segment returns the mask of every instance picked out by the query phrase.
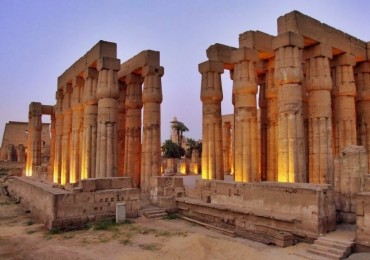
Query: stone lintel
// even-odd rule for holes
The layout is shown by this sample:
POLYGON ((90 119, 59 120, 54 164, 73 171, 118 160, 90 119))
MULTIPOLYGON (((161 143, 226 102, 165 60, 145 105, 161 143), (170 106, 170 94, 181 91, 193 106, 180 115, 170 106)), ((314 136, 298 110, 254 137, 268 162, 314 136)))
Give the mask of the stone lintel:
POLYGON ((224 72, 224 65, 222 62, 209 60, 199 64, 198 67, 199 72, 202 74, 208 72, 216 72, 220 73, 220 74, 224 72))
POLYGON ((320 44, 313 45, 303 49, 303 60, 304 60, 317 57, 326 57, 330 59, 333 57, 332 50, 331 46, 328 45, 323 43, 318 43, 320 44))
POLYGON ((118 79, 120 79, 132 73, 141 74, 141 69, 145 66, 150 65, 159 67, 160 65, 160 52, 158 51, 149 50, 145 50, 134 56, 126 61, 120 65, 120 69, 118 73, 118 79))
POLYGON ((233 63, 231 59, 232 52, 237 49, 237 48, 221 44, 217 43, 212 45, 206 50, 207 56, 208 59, 214 61, 218 61, 223 63, 227 65, 227 64, 231 64, 233 63))
POLYGON ((109 57, 116 58, 117 54, 117 47, 116 43, 103 41, 99 41, 96 45, 91 48, 87 53, 80 58, 67 69, 63 74, 58 77, 58 88, 63 88, 63 85, 72 80, 76 76, 83 76, 84 70, 89 67, 96 67, 97 60, 102 57, 109 57))
POLYGON ((272 42, 272 46, 274 50, 278 49, 282 47, 291 46, 295 46, 299 48, 303 48, 304 47, 304 43, 303 36, 293 32, 288 32, 280 34, 274 38, 272 42))
POLYGON ((94 68, 89 67, 85 69, 83 77, 86 79, 89 78, 98 78, 98 71, 94 68))
POLYGON ((352 55, 348 53, 345 53, 335 56, 332 64, 333 66, 337 66, 348 65, 354 66, 356 65, 356 61, 355 56, 352 55))
POLYGON ((29 114, 30 118, 32 116, 42 116, 42 104, 39 102, 31 102, 29 106, 29 114))
POLYGON ((257 50, 261 59, 267 59, 275 55, 274 51, 272 47, 272 43, 274 36, 258 31, 247 31, 239 35, 239 46, 240 48, 245 47, 257 50))
POLYGON ((357 63, 357 65, 355 69, 356 73, 370 73, 370 61, 364 61, 366 62, 357 63))
POLYGON ((141 73, 143 77, 150 75, 154 75, 155 74, 161 77, 164 75, 164 68, 160 66, 156 66, 149 65, 142 67, 142 73, 141 73))
POLYGON ((293 32, 298 33, 310 39, 315 42, 320 42, 325 43, 332 47, 341 51, 350 53, 356 56, 357 60, 366 60, 366 42, 363 41, 341 31, 319 21, 313 18, 303 14, 297 11, 293 11, 278 18, 278 34, 284 33, 289 31, 293 32))
POLYGON ((258 51, 254 49, 244 47, 233 51, 231 57, 231 59, 233 63, 237 63, 243 61, 247 61, 256 62, 259 60, 258 51))
POLYGON ((84 79, 82 78, 83 77, 77 76, 73 78, 72 81, 72 86, 83 86, 84 84, 84 79))
POLYGON ((49 105, 42 105, 42 114, 45 115, 52 115, 53 113, 53 106, 49 105))
POLYGON ((115 58, 107 57, 101 57, 97 62, 97 69, 98 71, 103 70, 110 70, 119 71, 120 69, 120 60, 115 58))
POLYGON ((124 77, 125 81, 124 81, 126 85, 133 84, 142 84, 143 82, 143 78, 140 76, 132 73, 124 77))

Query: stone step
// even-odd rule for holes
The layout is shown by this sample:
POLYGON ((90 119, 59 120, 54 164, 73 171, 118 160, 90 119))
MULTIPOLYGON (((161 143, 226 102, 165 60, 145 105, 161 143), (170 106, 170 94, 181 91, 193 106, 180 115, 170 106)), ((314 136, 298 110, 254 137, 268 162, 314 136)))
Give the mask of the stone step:
POLYGON ((345 245, 341 243, 337 243, 334 241, 330 241, 319 239, 315 241, 314 245, 320 246, 332 249, 339 250, 345 254, 343 255, 347 255, 351 253, 353 243, 351 243, 347 245, 345 245))
POLYGON ((343 257, 345 253, 348 249, 349 248, 346 248, 343 250, 328 246, 324 246, 316 244, 314 244, 309 248, 312 248, 319 251, 328 252, 337 255, 341 257, 343 257))
POLYGON ((323 257, 327 257, 325 258, 330 259, 338 260, 343 258, 343 254, 337 254, 326 251, 319 250, 311 247, 307 249, 307 252, 323 257))
POLYGON ((145 214, 145 217, 156 219, 165 217, 166 215, 167 217, 167 213, 157 213, 153 214, 145 214))
POLYGON ((349 246, 351 247, 354 243, 354 241, 352 240, 347 240, 349 241, 344 240, 330 239, 332 238, 324 237, 320 237, 320 238, 315 241, 315 242, 318 241, 322 242, 329 243, 332 245, 349 246))
POLYGON ((144 209, 141 211, 142 215, 148 218, 155 219, 163 218, 163 217, 167 216, 167 212, 163 209, 161 208, 151 208, 147 209, 144 209))
POLYGON ((294 253, 294 255, 299 256, 299 257, 311 260, 328 260, 328 258, 326 257, 320 256, 316 254, 313 254, 307 251, 308 250, 304 250, 299 252, 294 253))

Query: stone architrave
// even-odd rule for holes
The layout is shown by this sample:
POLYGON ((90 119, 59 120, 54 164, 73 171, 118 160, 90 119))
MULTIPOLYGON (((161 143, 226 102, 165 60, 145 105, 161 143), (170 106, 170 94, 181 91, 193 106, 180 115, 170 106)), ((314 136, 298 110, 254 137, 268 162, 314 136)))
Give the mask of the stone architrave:
POLYGON ((266 155, 267 159, 267 174, 266 172, 267 181, 278 181, 277 160, 277 146, 278 126, 277 128, 278 120, 278 110, 277 89, 274 83, 274 70, 275 62, 274 58, 270 58, 268 62, 268 69, 266 73, 266 88, 265 93, 266 97, 267 121, 267 150, 266 155))
POLYGON ((309 160, 309 182, 320 184, 333 184, 333 155, 332 140, 333 136, 332 125, 332 112, 331 97, 332 83, 329 60, 332 58, 332 51, 330 46, 323 44, 317 44, 305 50, 306 62, 306 83, 308 94, 308 114, 309 122, 308 126, 309 160))
POLYGON ((359 64, 356 68, 356 75, 357 101, 356 105, 357 113, 357 122, 358 128, 357 133, 358 135, 359 145, 364 146, 366 150, 368 157, 368 161, 369 165, 368 167, 370 170, 370 61, 366 61, 359 64))
POLYGON ((223 152, 222 128, 221 103, 223 96, 221 80, 221 75, 224 70, 222 62, 212 61, 207 61, 199 64, 199 71, 202 75, 201 91, 202 111, 203 109, 202 132, 202 179, 214 179, 223 180, 224 176, 223 171, 223 157, 222 150, 223 152))
POLYGON ((142 75, 144 78, 144 83, 142 96, 143 106, 143 130, 141 166, 141 190, 147 192, 150 190, 150 177, 160 175, 161 157, 161 140, 160 136, 161 114, 160 106, 163 99, 162 90, 161 78, 164 74, 164 67, 152 66, 149 65, 142 68, 142 75))
POLYGON ((79 77, 75 77, 73 87, 72 97, 71 101, 72 117, 71 145, 70 173, 69 183, 75 183, 81 179, 81 161, 80 157, 81 153, 82 141, 81 135, 83 128, 83 103, 81 102, 83 97, 83 90, 84 82, 83 78, 79 77))
POLYGON ((36 176, 36 167, 41 165, 41 141, 42 121, 41 119, 42 115, 42 107, 41 103, 37 102, 32 102, 29 106, 29 112, 28 135, 28 141, 27 139, 28 146, 28 150, 26 166, 26 176, 36 176))
POLYGON ((57 183, 61 183, 61 174, 62 152, 62 147, 63 125, 63 115, 62 111, 63 95, 63 90, 59 90, 56 92, 56 96, 57 102, 55 106, 55 110, 54 114, 55 118, 55 148, 54 153, 53 174, 53 182, 57 183))
POLYGON ((83 97, 82 99, 84 107, 83 124, 82 150, 81 157, 81 179, 90 178, 95 178, 96 167, 97 125, 97 119, 98 109, 96 93, 97 87, 98 73, 96 69, 92 68, 87 68, 84 73, 85 84, 83 90, 83 97))
POLYGON ((278 97, 278 149, 277 159, 278 161, 278 182, 307 182, 305 145, 304 132, 303 110, 302 105, 302 88, 301 86, 303 78, 302 59, 303 37, 293 32, 287 32, 279 35, 273 40, 273 46, 275 50, 275 70, 274 74, 278 97))
POLYGON ((257 86, 255 64, 258 59, 258 52, 252 49, 246 48, 241 48, 234 51, 232 55, 232 59, 234 63, 233 88, 234 108, 234 162, 234 169, 235 181, 244 182, 253 182, 261 180, 259 175, 258 175, 259 163, 257 144, 258 139, 257 132, 257 106, 256 102, 257 86))
POLYGON ((98 60, 97 69, 99 73, 98 79, 97 92, 96 90, 98 101, 98 116, 97 139, 96 171, 96 177, 112 177, 117 176, 117 125, 118 103, 117 99, 119 95, 119 90, 117 72, 120 68, 120 60, 115 58, 103 57, 98 60))
POLYGON ((125 77, 125 82, 127 86, 125 103, 126 115, 125 145, 124 156, 125 160, 124 169, 124 176, 132 177, 133 187, 140 187, 141 162, 141 123, 142 119, 141 114, 141 110, 143 106, 142 95, 142 85, 143 81, 142 77, 134 74, 130 74, 125 77))
POLYGON ((66 84, 64 88, 63 105, 62 104, 63 122, 62 134, 61 151, 61 184, 64 185, 69 182, 70 160, 71 156, 70 149, 70 145, 72 125, 72 115, 71 102, 72 88, 71 84, 66 84))
POLYGON ((353 67, 356 63, 354 55, 345 53, 335 57, 334 62, 334 67, 333 71, 334 77, 334 88, 332 93, 334 97, 334 110, 335 150, 335 155, 338 156, 343 149, 349 145, 357 145, 356 120, 356 113, 355 104, 356 90, 353 67))

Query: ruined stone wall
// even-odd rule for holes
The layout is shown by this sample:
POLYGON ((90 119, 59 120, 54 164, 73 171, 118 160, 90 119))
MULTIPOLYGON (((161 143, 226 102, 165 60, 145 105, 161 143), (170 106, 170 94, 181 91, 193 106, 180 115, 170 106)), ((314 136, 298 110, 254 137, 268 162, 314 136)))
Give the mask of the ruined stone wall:
POLYGON ((370 250, 370 192, 365 192, 361 193, 356 194, 356 222, 357 226, 356 231, 356 243, 358 247, 362 247, 368 250, 370 250))
POLYGON ((128 217, 136 217, 140 208, 140 190, 135 188, 131 188, 131 180, 127 178, 86 179, 78 186, 74 187, 69 191, 58 188, 49 183, 40 181, 32 178, 14 177, 7 182, 9 194, 13 197, 18 198, 23 206, 31 211, 31 213, 49 228, 66 228, 78 227, 88 222, 97 220, 104 217, 110 217, 115 215, 116 203, 120 202, 124 202, 126 206, 126 212, 128 217))
POLYGON ((233 231, 242 236, 252 238, 256 235, 259 239, 275 237, 281 231, 288 232, 296 236, 313 239, 324 233, 334 230, 335 226, 335 217, 334 194, 332 188, 328 185, 297 184, 265 182, 261 183, 227 183, 219 181, 213 181, 201 180, 196 182, 196 189, 186 189, 186 197, 177 199, 177 206, 182 214, 207 223, 233 231))

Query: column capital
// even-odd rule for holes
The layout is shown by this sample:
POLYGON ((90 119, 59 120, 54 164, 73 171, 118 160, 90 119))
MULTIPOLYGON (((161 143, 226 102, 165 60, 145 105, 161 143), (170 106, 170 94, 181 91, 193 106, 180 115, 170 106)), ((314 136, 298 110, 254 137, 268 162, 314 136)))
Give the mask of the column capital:
POLYGON ((303 48, 304 46, 303 36, 299 34, 292 32, 288 31, 290 32, 287 32, 280 34, 274 38, 272 44, 272 48, 276 50, 282 47, 294 46, 299 48, 303 48))
POLYGON ((334 57, 333 64, 333 66, 342 66, 344 65, 355 66, 356 64, 355 56, 349 53, 344 53, 339 55, 338 55, 334 57))
POLYGON ((72 84, 70 83, 66 83, 63 87, 63 92, 64 94, 68 93, 72 93, 72 84))
POLYGON ((355 69, 356 73, 370 73, 370 61, 363 61, 365 62, 358 63, 355 69))
POLYGON ((84 72, 83 77, 85 78, 83 79, 92 78, 98 78, 98 71, 94 68, 88 67, 84 72))
POLYGON ((198 65, 198 69, 201 74, 208 72, 217 72, 221 74, 224 72, 224 65, 222 62, 209 60, 204 62, 198 65))
POLYGON ((39 102, 31 102, 29 106, 29 116, 35 117, 36 116, 42 116, 42 104, 39 102))
POLYGON ((306 60, 311 58, 322 57, 326 57, 330 59, 332 59, 333 55, 332 54, 332 47, 327 44, 321 43, 311 46, 308 47, 303 50, 303 60, 306 60))
POLYGON ((124 82, 126 85, 133 84, 142 84, 144 79, 140 76, 136 74, 131 73, 126 76, 125 77, 124 82))
POLYGON ((97 62, 97 69, 98 71, 105 70, 110 70, 119 71, 120 69, 120 60, 115 58, 107 57, 101 57, 97 62))
POLYGON ((238 63, 242 61, 245 61, 256 62, 259 60, 258 51, 254 49, 243 47, 245 48, 240 48, 236 50, 233 51, 231 55, 231 59, 233 63, 238 63))
POLYGON ((161 66, 157 66, 147 65, 142 68, 142 73, 141 73, 143 77, 145 77, 149 75, 157 75, 161 77, 164 75, 164 68, 161 66))

